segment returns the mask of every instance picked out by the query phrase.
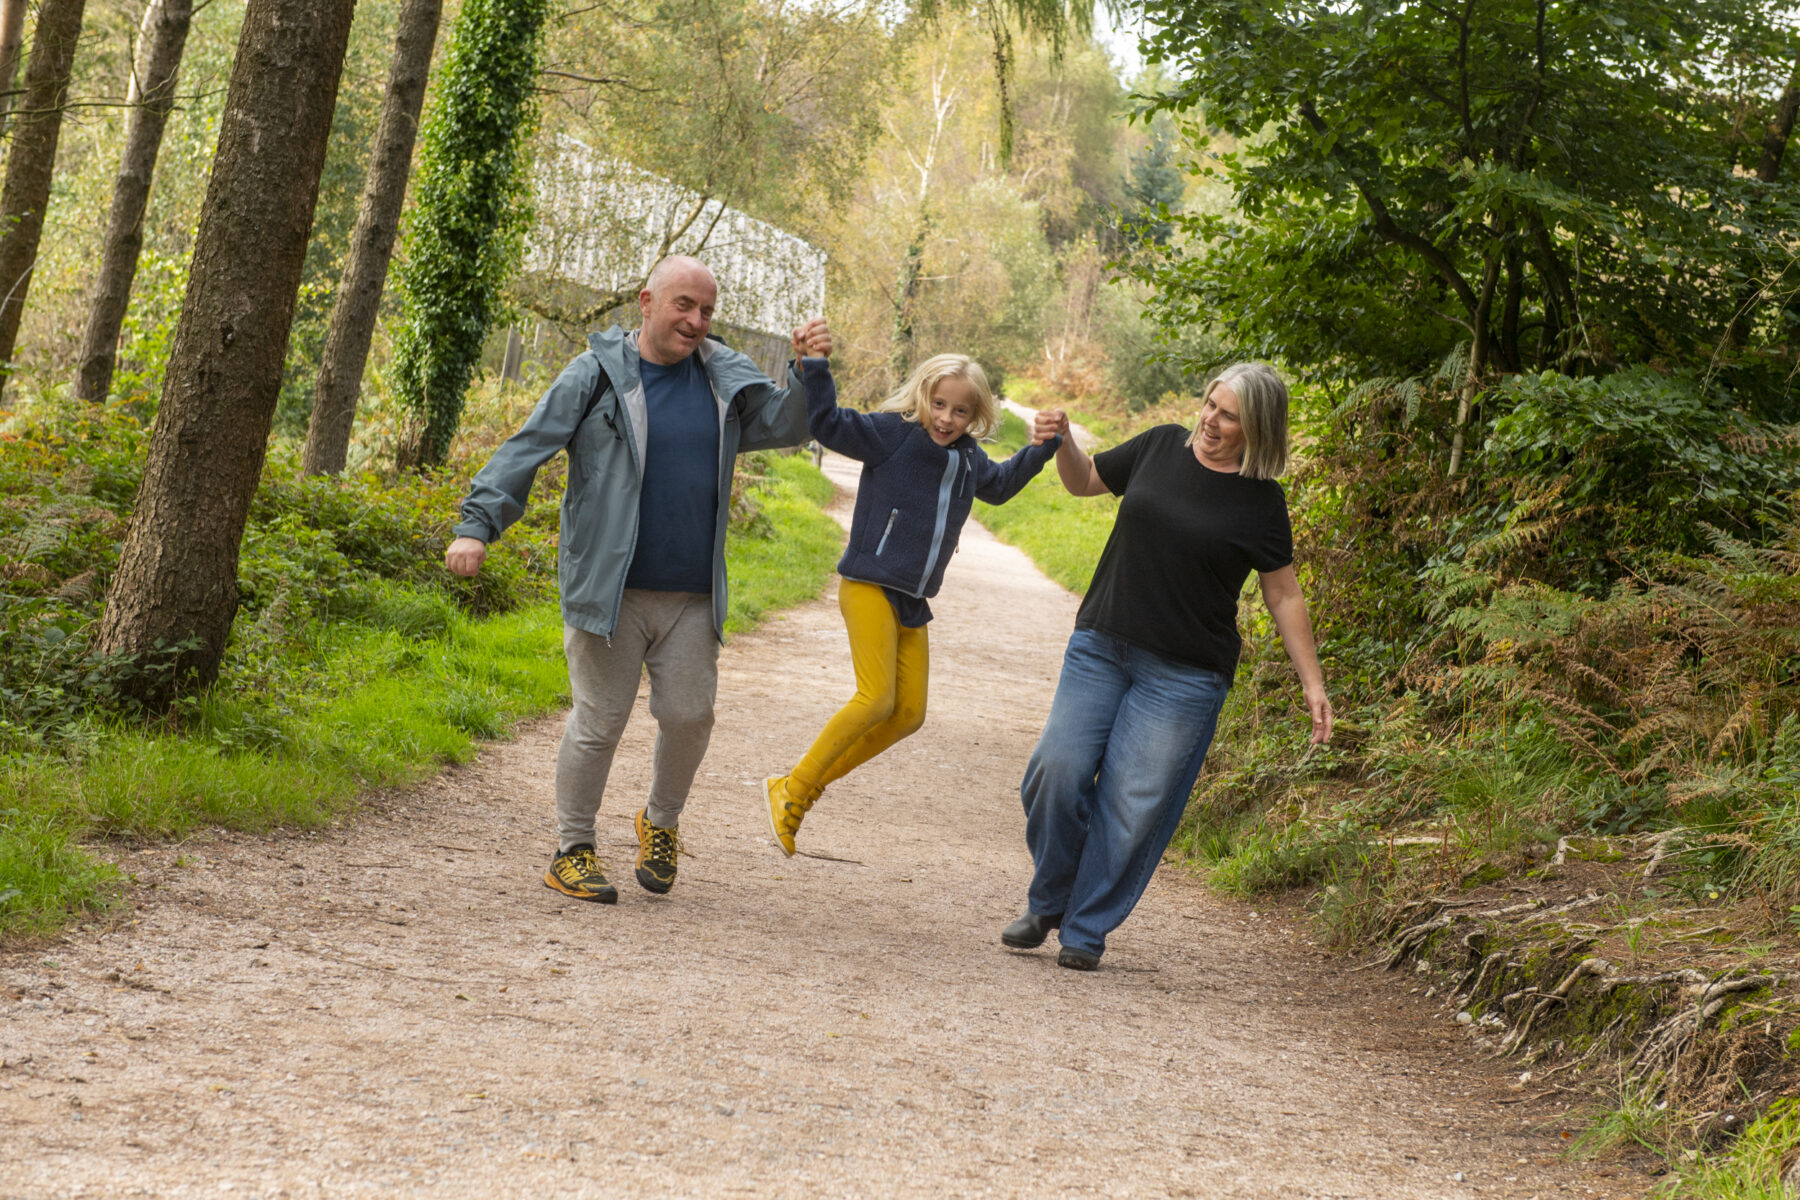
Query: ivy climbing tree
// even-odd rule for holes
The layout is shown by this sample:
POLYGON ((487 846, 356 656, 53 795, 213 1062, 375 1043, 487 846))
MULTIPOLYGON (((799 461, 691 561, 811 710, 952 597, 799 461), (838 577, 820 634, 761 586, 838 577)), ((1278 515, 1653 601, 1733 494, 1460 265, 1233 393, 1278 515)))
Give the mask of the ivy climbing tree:
POLYGON ((477 361, 504 281, 518 262, 530 216, 525 154, 537 117, 536 86, 548 0, 466 0, 454 27, 432 109, 421 131, 420 160, 415 175, 416 210, 408 226, 399 277, 404 317, 395 348, 394 389, 413 417, 397 454, 401 468, 423 468, 443 462, 457 428, 467 385, 477 361))

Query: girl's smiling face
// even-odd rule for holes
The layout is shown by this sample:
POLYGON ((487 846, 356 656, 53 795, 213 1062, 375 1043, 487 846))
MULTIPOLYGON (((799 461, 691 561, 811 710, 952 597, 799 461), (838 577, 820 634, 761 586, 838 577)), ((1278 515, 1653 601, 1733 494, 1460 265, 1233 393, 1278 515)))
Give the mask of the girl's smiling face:
POLYGON ((967 431, 976 410, 977 400, 975 389, 968 379, 957 376, 950 376, 940 380, 933 389, 923 425, 934 442, 941 446, 948 446, 957 440, 967 431))

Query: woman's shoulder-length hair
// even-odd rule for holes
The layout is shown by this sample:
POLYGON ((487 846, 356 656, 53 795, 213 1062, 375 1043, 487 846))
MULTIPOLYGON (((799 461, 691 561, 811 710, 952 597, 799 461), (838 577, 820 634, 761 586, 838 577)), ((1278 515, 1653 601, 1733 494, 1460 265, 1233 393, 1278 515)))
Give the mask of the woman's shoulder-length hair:
MULTIPOLYGON (((1274 369, 1265 363, 1243 362, 1229 366, 1210 382, 1202 396, 1203 401, 1217 387, 1226 386, 1238 397, 1240 426, 1245 436, 1239 474, 1251 479, 1276 479, 1286 471, 1289 454, 1288 389, 1274 369)), ((1197 423, 1187 442, 1191 445, 1200 430, 1197 423)))

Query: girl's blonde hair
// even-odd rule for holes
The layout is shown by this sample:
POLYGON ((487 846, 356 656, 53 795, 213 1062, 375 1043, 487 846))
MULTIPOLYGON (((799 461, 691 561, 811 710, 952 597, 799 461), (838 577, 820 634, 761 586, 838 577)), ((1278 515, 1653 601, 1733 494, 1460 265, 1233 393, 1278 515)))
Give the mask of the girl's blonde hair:
POLYGON ((918 364, 899 389, 880 405, 880 411, 900 413, 908 421, 923 423, 929 411, 930 399, 937 385, 945 379, 959 377, 968 381, 975 393, 975 404, 967 432, 978 440, 991 436, 1000 426, 999 410, 985 373, 978 363, 965 355, 949 353, 932 356, 918 364))
MULTIPOLYGON (((1285 472, 1289 453, 1288 415, 1289 395, 1286 386, 1273 368, 1264 363, 1248 362, 1230 365, 1209 384, 1202 396, 1203 403, 1215 388, 1223 386, 1233 391, 1240 403, 1239 420, 1245 438, 1239 473, 1248 479, 1275 479, 1285 472)), ((1199 437, 1198 423, 1187 441, 1190 446, 1199 437)))

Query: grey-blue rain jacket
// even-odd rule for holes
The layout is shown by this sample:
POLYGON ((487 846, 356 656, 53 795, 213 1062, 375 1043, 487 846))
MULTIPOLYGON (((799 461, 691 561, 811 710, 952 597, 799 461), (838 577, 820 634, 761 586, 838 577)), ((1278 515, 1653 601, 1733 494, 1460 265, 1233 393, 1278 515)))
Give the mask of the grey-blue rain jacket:
MULTIPOLYGON (((564 624, 610 639, 615 629, 627 574, 636 547, 647 428, 647 408, 638 369, 637 333, 616 328, 589 334, 589 346, 554 381, 521 429, 500 446, 472 482, 453 533, 491 543, 522 516, 537 470, 561 449, 569 452, 569 478, 562 508, 559 544, 559 581, 564 624)), ((714 632, 722 639, 728 599, 724 554, 734 460, 739 452, 798 444, 808 439, 806 406, 799 378, 790 365, 787 388, 779 388, 746 356, 708 338, 698 348, 720 413, 719 474, 713 562, 714 632)))

